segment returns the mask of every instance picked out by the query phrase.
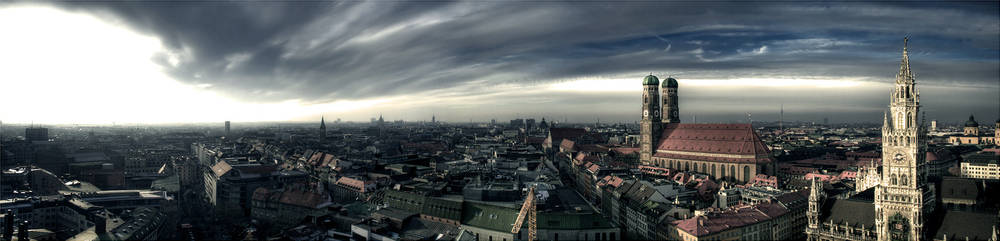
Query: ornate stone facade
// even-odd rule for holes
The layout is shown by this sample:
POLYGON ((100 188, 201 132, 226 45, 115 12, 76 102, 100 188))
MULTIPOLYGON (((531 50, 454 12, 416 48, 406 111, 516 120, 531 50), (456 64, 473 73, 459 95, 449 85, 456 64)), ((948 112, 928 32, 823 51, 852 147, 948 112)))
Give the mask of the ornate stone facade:
POLYGON ((923 240, 924 228, 924 216, 933 210, 935 200, 933 190, 927 185, 926 152, 927 145, 925 123, 918 120, 919 108, 919 93, 908 62, 907 48, 904 40, 903 55, 901 65, 891 97, 890 112, 884 119, 882 139, 883 159, 882 181, 876 186, 874 199, 875 207, 875 225, 879 241, 923 240))

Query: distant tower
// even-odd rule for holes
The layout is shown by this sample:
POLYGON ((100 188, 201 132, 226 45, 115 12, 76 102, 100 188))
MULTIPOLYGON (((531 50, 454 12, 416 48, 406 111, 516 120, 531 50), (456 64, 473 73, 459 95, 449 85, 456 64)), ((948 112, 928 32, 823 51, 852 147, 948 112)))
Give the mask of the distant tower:
POLYGON ((995 130, 994 128, 995 136, 995 145, 1000 146, 1000 119, 998 119, 995 124, 995 130))
POLYGON ((935 205, 934 193, 926 181, 927 171, 925 159, 927 150, 925 123, 918 122, 918 113, 920 112, 919 93, 909 65, 905 38, 901 64, 890 99, 890 112, 885 115, 882 130, 882 156, 883 164, 880 183, 876 186, 874 198, 875 210, 875 226, 879 241, 900 240, 924 240, 924 221, 935 205))
POLYGON ((678 84, 677 80, 669 76, 662 84, 662 115, 663 113, 662 122, 665 123, 680 123, 679 113, 678 90, 678 84))
POLYGON ((230 135, 231 126, 231 122, 229 121, 225 121, 225 135, 228 136, 230 135))
POLYGON ((783 134, 783 102, 780 107, 779 118, 779 128, 780 134, 783 134))
POLYGON ((937 121, 935 120, 933 120, 931 121, 930 132, 936 132, 937 130, 937 121))
POLYGON ((436 116, 434 115, 432 115, 432 118, 431 123, 436 123, 436 116))
POLYGON ((321 141, 325 141, 326 139, 326 132, 325 117, 322 117, 321 115, 321 121, 319 137, 321 141))
POLYGON ((659 90, 659 82, 658 78, 652 75, 648 75, 643 80, 642 113, 642 118, 640 122, 640 161, 643 165, 647 165, 655 151, 661 131, 660 105, 659 90))

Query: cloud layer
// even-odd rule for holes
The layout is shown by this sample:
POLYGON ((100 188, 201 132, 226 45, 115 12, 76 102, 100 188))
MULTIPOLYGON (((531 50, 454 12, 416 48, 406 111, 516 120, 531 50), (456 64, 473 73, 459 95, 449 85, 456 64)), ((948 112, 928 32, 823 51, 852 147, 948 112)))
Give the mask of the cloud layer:
POLYGON ((911 36, 912 63, 921 85, 936 88, 934 96, 958 98, 944 93, 962 93, 973 101, 927 100, 928 109, 939 108, 932 116, 961 119, 969 112, 978 112, 985 118, 996 118, 1000 103, 1000 36, 997 2, 949 3, 936 2, 896 4, 876 3, 774 3, 671 1, 666 2, 480 1, 187 2, 65 2, 59 7, 92 13, 160 38, 169 51, 155 58, 174 79, 247 102, 268 103, 295 100, 310 103, 386 98, 417 102, 382 108, 415 116, 443 110, 453 110, 454 120, 504 118, 520 114, 588 116, 598 105, 608 109, 608 113, 594 113, 595 118, 633 120, 629 110, 638 108, 639 78, 649 73, 675 76, 684 81, 785 79, 852 80, 869 83, 855 87, 827 88, 804 86, 755 88, 756 95, 695 84, 682 99, 690 115, 721 116, 712 121, 736 120, 747 111, 772 108, 779 103, 802 102, 803 119, 822 119, 828 110, 846 113, 844 120, 875 120, 887 101, 884 92, 897 69, 903 36, 911 36), (608 85, 636 85, 633 92, 582 93, 562 91, 544 91, 548 85, 584 78, 625 79, 608 85), (482 114, 468 104, 496 106, 497 111, 482 114), (801 91, 825 91, 829 94, 800 95, 801 91), (740 107, 722 107, 739 98, 740 107), (856 88, 879 88, 859 92, 856 88))

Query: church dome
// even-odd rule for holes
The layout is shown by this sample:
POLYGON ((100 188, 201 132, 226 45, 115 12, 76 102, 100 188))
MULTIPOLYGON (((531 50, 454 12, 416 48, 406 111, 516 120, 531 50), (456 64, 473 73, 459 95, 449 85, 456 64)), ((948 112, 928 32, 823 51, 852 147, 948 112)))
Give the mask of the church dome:
POLYGON ((676 88, 678 87, 678 83, 677 80, 671 77, 668 77, 663 83, 663 87, 668 88, 676 88))
POLYGON ((643 85, 658 85, 659 83, 659 79, 655 76, 651 75, 647 75, 643 80, 643 85))
POLYGON ((973 116, 971 115, 970 115, 969 119, 966 123, 965 121, 965 127, 979 127, 979 124, 975 121, 973 116))

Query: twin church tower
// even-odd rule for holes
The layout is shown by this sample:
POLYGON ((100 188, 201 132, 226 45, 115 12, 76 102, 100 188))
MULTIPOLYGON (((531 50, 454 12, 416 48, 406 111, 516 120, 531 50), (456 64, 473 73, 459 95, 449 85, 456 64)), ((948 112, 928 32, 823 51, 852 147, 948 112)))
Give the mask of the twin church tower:
POLYGON ((641 134, 640 141, 640 161, 644 163, 648 162, 651 158, 665 124, 680 123, 678 103, 678 83, 676 79, 669 77, 662 82, 662 101, 660 94, 660 81, 656 76, 648 75, 643 79, 642 116, 640 123, 641 134))

